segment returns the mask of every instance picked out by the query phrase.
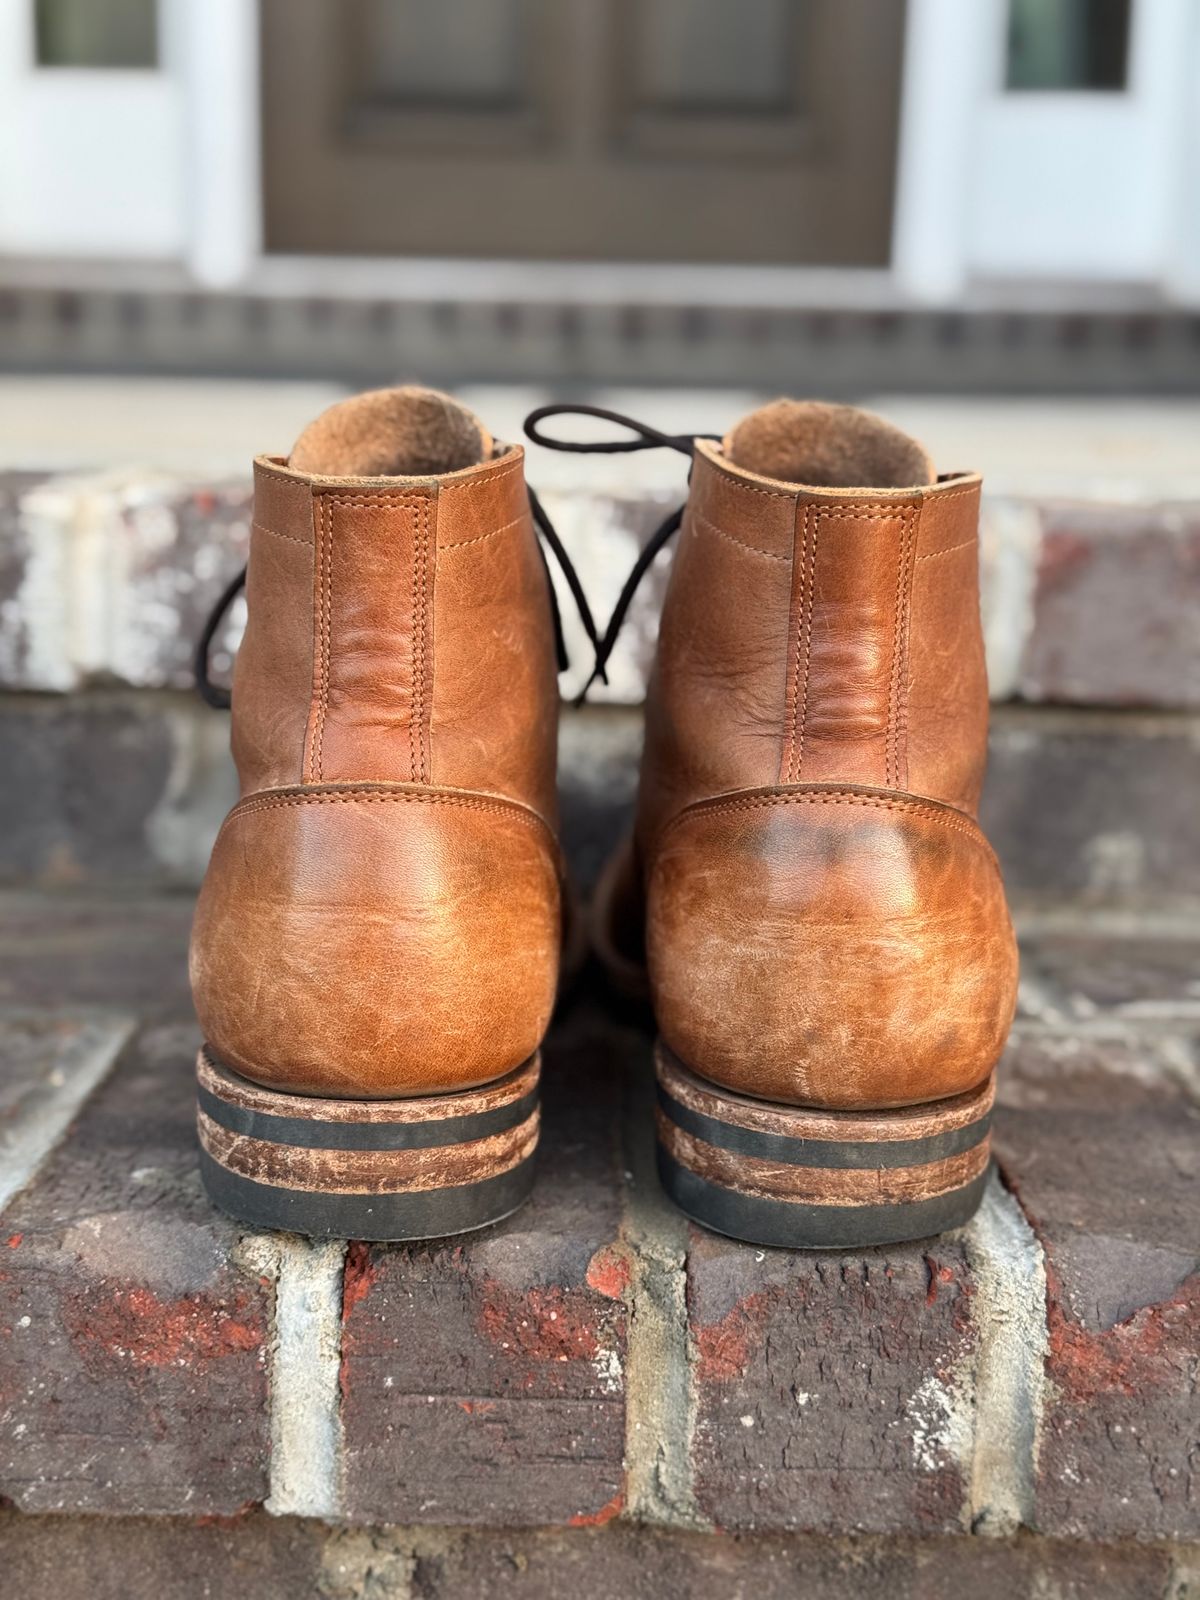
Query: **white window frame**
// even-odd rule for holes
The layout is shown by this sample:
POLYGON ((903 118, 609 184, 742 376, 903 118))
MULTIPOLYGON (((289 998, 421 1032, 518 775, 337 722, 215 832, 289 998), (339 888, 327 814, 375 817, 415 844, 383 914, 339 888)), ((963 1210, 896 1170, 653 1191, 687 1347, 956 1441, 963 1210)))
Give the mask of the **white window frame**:
POLYGON ((244 274, 261 250, 258 169, 257 6, 253 0, 158 0, 159 66, 148 69, 41 67, 36 62, 33 0, 4 0, 0 7, 0 252, 33 257, 184 260, 194 276, 207 284, 231 283, 244 274))
POLYGON ((899 179, 893 261, 898 280, 920 301, 953 301, 974 282, 1105 282, 1157 288, 1170 297, 1192 303, 1200 297, 1200 10, 1192 0, 1133 0, 1128 87, 1123 91, 1009 91, 1004 82, 1008 0, 909 0, 899 179))
POLYGON ((179 178, 182 163, 184 108, 178 77, 168 69, 177 41, 171 26, 172 0, 160 0, 160 65, 158 69, 85 69, 37 65, 33 0, 8 0, 0 9, 0 247, 9 252, 45 256, 173 257, 181 254, 186 234, 185 198, 179 178))

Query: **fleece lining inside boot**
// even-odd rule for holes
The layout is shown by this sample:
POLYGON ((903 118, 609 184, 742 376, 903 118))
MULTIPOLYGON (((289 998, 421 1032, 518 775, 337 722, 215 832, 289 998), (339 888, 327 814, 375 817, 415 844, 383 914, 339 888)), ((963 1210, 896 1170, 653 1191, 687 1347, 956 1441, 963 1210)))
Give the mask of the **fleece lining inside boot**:
POLYGON ((299 472, 327 476, 427 476, 460 470, 490 459, 494 450, 493 439, 466 407, 444 394, 416 385, 360 393, 327 409, 303 430, 291 453, 288 464, 299 472))
POLYGON ((724 454, 730 462, 763 476, 805 486, 873 489, 910 487, 935 482, 935 473, 928 455, 916 441, 882 418, 850 406, 780 399, 764 406, 744 418, 723 441, 724 454))

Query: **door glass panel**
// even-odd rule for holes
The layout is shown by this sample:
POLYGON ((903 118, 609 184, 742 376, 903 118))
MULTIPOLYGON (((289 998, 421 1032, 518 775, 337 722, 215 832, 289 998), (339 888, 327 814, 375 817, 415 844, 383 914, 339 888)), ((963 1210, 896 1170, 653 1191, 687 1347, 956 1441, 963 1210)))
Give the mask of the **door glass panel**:
POLYGON ((1006 87, 1018 90, 1120 90, 1127 87, 1131 0, 1010 0, 1006 87))
POLYGON ((157 0, 35 0, 36 63, 42 67, 127 68, 155 68, 158 63, 157 36, 157 0))
POLYGON ((639 0, 634 10, 633 63, 636 104, 645 109, 686 114, 702 112, 776 113, 788 107, 795 74, 792 41, 797 4, 792 0, 730 0, 718 5, 709 0, 639 0))
POLYGON ((521 0, 365 0, 361 13, 361 58, 364 93, 373 100, 416 108, 473 109, 501 109, 514 103, 521 94, 525 53, 525 6, 521 0))

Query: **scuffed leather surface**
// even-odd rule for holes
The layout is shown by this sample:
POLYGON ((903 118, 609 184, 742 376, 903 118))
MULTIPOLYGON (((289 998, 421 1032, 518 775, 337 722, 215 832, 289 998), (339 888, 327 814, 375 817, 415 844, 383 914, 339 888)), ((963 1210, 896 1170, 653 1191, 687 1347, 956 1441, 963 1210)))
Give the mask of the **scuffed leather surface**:
POLYGON ((648 884, 648 957, 658 1026, 668 1046, 695 1071, 734 1090, 784 1102, 831 1108, 888 1108, 953 1095, 977 1086, 993 1068, 1005 1041, 1015 1006, 1017 956, 998 867, 976 823, 950 808, 884 790, 807 786, 716 799, 685 811, 661 836, 648 884))
POLYGON ((562 918, 557 846, 546 824, 524 807, 483 796, 398 786, 296 787, 257 795, 234 809, 220 833, 197 906, 190 960, 195 1005, 206 1038, 219 1059, 256 1082, 299 1093, 384 1097, 432 1093, 477 1085, 512 1070, 536 1050, 549 1020, 556 985, 562 918))
POLYGON ((979 541, 980 479, 973 477, 948 482, 923 502, 911 578, 908 664, 908 698, 905 733, 909 787, 976 815, 983 783, 987 756, 988 691, 979 595, 979 541))
POLYGON ((661 825, 685 805, 725 789, 773 782, 778 772, 781 719, 787 675, 791 555, 795 521, 795 494, 731 472, 700 444, 697 449, 686 515, 675 550, 646 707, 646 731, 638 807, 638 841, 648 845, 661 825))
POLYGON ((789 667, 779 782, 832 780, 903 787, 908 777, 901 700, 908 677, 908 621, 907 602, 920 509, 920 500, 871 500, 842 503, 798 496, 795 554, 793 559, 789 667))
POLYGON ((556 814, 556 745, 559 702, 553 628, 547 580, 530 514, 520 450, 513 450, 490 470, 443 480, 438 494, 436 570, 434 593, 430 743, 433 782, 491 790, 526 802, 552 822, 556 814))
POLYGON ((434 478, 339 478, 301 473, 274 459, 256 461, 255 519, 248 576, 248 623, 234 676, 232 737, 243 797, 221 831, 201 894, 192 945, 196 1008, 215 1052, 253 1082, 299 1092, 387 1097, 452 1089, 502 1076, 536 1049, 547 1024, 558 971, 562 924, 554 827, 558 697, 548 585, 529 515, 521 450, 434 478))
POLYGON ((681 538, 668 585, 651 685, 633 848, 612 875, 600 945, 626 957, 637 948, 629 926, 647 896, 647 952, 653 1004, 664 1039, 690 1067, 721 1085, 782 1102, 834 1108, 884 1107, 935 1099, 973 1087, 996 1065, 1011 1020, 1017 961, 1000 876, 974 819, 984 772, 988 711, 978 587, 979 479, 969 474, 895 489, 815 487, 771 481, 732 465, 712 442, 699 441, 681 538))
POLYGON ((688 505, 668 584, 646 710, 647 731, 637 815, 638 844, 647 853, 659 828, 685 806, 724 791, 781 782, 876 783, 918 793, 975 813, 985 765, 988 706, 978 588, 978 477, 965 476, 911 489, 864 491, 782 485, 730 467, 716 447, 702 440, 697 446, 688 505))
POLYGON ((302 781, 306 735, 313 679, 314 645, 312 621, 314 570, 314 534, 310 483, 280 471, 277 464, 260 457, 254 467, 255 496, 246 587, 247 625, 235 664, 233 682, 232 748, 243 796, 263 788, 302 781))

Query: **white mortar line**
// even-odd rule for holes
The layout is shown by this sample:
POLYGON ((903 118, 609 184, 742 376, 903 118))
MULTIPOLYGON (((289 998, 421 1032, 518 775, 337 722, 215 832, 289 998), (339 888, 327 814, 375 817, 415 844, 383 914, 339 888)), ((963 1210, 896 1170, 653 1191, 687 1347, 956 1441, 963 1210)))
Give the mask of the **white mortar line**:
POLYGON ((107 1075, 137 1026, 131 1017, 71 1017, 67 1020, 81 1024, 78 1033, 59 1046, 52 1071, 18 1106, 15 1117, 7 1124, 0 1139, 0 1211, 25 1188, 62 1137, 88 1097, 107 1075))
POLYGON ((266 1509, 272 1514, 332 1518, 340 1511, 342 1442, 340 1392, 342 1284, 346 1245, 343 1241, 319 1242, 283 1235, 272 1241, 275 1271, 275 1316, 270 1351, 271 1458, 266 1509))
POLYGON ((1200 1588, 1200 1544, 1188 1543, 1175 1546, 1171 1553, 1171 1570, 1163 1600, 1193 1600, 1200 1588))
POLYGON ((978 1338, 974 1367, 974 1439, 970 1467, 969 1510, 972 1530, 993 1537, 1009 1536, 1032 1519, 1037 1453, 1045 1383, 1044 1366, 1048 1341, 1046 1285, 1043 1251, 1018 1204, 993 1171, 978 1214, 963 1234, 976 1286, 972 1312, 978 1338))
POLYGON ((693 1478, 693 1443, 696 1409, 686 1305, 687 1220, 663 1195, 655 1171, 654 1079, 645 1048, 632 1052, 627 1071, 623 1146, 627 1165, 623 1233, 632 1255, 626 1376, 626 1434, 627 1514, 639 1523, 701 1529, 711 1526, 696 1505, 693 1478))

